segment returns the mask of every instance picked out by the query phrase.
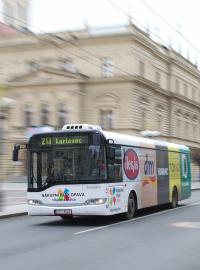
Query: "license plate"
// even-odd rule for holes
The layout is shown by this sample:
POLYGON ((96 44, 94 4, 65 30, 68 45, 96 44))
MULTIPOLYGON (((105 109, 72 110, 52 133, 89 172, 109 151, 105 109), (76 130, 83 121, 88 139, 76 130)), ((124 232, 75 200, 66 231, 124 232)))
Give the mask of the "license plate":
POLYGON ((72 210, 70 209, 56 209, 55 211, 54 209, 54 214, 57 215, 72 215, 72 210))

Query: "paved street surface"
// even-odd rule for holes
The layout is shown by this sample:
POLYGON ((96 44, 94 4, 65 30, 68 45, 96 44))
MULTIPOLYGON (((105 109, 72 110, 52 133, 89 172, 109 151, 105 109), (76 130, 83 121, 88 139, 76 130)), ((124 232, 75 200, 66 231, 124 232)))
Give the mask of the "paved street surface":
POLYGON ((58 217, 31 217, 27 216, 15 217, 0 220, 0 269, 10 269, 21 270, 25 269, 34 270, 44 269, 53 270, 58 269, 105 270, 116 269, 167 270, 171 269, 182 270, 199 270, 200 230, 200 191, 193 191, 192 197, 184 202, 180 207, 174 210, 170 210, 165 207, 140 211, 136 219, 125 223, 118 218, 79 218, 69 221, 63 221, 58 217))

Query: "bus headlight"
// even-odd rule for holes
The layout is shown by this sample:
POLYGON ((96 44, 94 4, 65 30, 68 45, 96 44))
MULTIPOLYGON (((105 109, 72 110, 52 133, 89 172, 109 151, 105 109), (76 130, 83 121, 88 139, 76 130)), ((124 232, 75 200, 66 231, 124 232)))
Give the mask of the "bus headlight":
POLYGON ((108 198, 95 198, 93 199, 89 199, 85 201, 85 204, 88 205, 98 205, 106 203, 107 199, 108 198))
POLYGON ((34 200, 30 199, 29 201, 28 199, 28 204, 32 206, 36 206, 41 205, 41 202, 38 200, 34 200))

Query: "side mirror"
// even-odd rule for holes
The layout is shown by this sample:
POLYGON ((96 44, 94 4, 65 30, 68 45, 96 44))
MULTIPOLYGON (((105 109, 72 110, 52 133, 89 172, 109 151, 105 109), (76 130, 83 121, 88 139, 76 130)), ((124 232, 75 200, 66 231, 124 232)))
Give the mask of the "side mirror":
POLYGON ((14 161, 18 161, 18 156, 20 148, 20 146, 19 145, 15 145, 14 147, 12 159, 14 161))

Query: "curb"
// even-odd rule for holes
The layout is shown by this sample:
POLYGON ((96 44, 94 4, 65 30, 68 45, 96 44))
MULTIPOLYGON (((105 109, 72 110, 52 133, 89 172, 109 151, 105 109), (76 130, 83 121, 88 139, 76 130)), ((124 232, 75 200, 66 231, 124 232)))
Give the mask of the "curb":
POLYGON ((21 212, 17 213, 13 213, 0 215, 0 219, 2 219, 12 217, 21 216, 26 215, 29 213, 27 212, 21 212))

